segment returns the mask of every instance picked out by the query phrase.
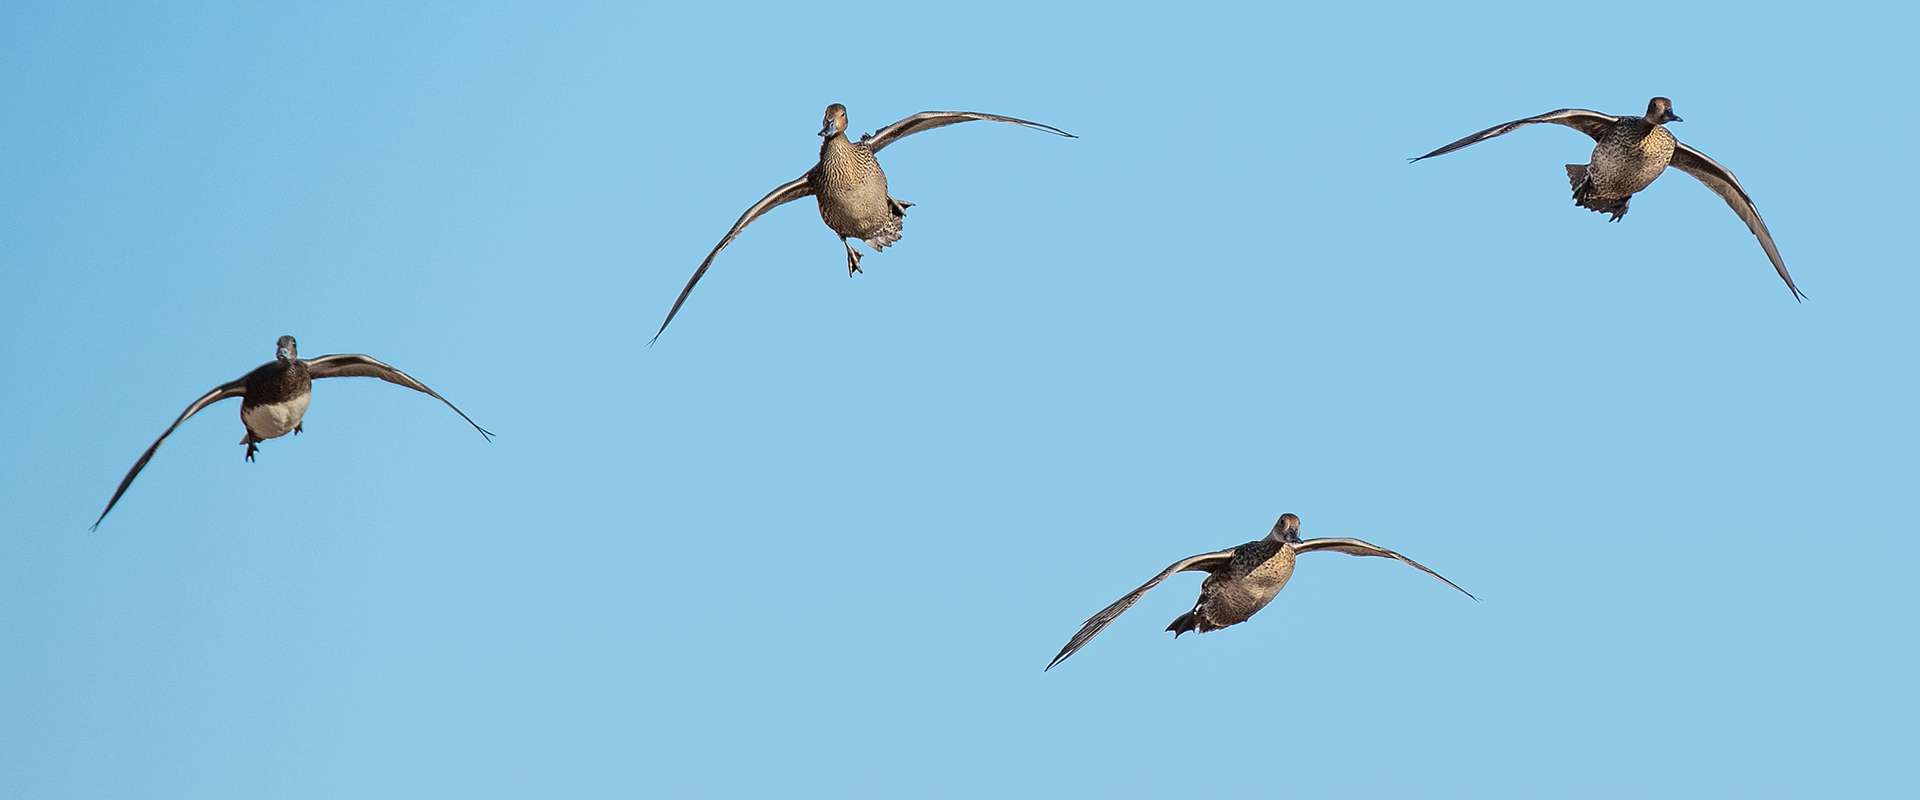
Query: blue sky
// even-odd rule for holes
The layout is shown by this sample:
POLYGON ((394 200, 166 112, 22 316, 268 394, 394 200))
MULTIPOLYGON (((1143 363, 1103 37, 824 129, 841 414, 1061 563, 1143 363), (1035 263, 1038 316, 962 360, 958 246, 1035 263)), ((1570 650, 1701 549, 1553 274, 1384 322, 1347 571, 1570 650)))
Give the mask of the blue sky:
POLYGON ((1911 155, 1909 7, 1358 6, 1291 11, 1156 5, 708 8, 676 4, 342 4, 319 8, 13 2, 0 9, 0 353, 12 367, 0 403, 0 797, 1160 796, 1204 790, 1265 796, 1886 795, 1903 783, 1915 711, 1909 502, 1916 475, 1911 155), (982 123, 916 135, 883 153, 895 196, 915 202, 902 240, 851 279, 810 201, 775 210, 728 248, 657 347, 642 346, 692 269, 745 206, 812 163, 821 107, 838 100, 861 132, 927 108, 1002 112, 1065 127, 1078 141, 982 123), (1496 122, 1568 105, 1636 113, 1654 93, 1674 98, 1678 136, 1734 169, 1758 203, 1809 302, 1795 304, 1741 224, 1709 190, 1674 172, 1637 197, 1622 224, 1571 206, 1561 164, 1585 160, 1584 136, 1539 127, 1413 167, 1404 159, 1496 122), (1311 555, 1281 598, 1247 625, 1174 641, 1160 629, 1191 603, 1198 577, 1171 579, 1062 668, 1040 669, 1084 618, 1175 559, 1259 537, 1283 510, 1303 515, 1307 534, 1361 536, 1416 557, 1483 597, 1479 604, 1390 561, 1311 555), (367 352, 411 371, 500 435, 491 445, 431 399, 365 379, 320 384, 302 437, 274 440, 243 464, 236 403, 183 424, 97 533, 86 529, 135 455, 197 394, 266 360, 283 332, 309 353, 367 352))

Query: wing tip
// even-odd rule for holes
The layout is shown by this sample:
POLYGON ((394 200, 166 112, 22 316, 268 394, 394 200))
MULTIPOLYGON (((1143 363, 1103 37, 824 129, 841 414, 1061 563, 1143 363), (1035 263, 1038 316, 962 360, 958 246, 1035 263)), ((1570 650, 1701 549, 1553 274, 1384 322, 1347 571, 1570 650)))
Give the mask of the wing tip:
MULTIPOLYGON (((645 346, 650 349, 654 346, 664 333, 665 329, 670 326, 671 322, 677 315, 686 298, 690 293, 692 284, 690 283, 677 299, 674 306, 645 346)), ((698 276, 696 273, 696 281, 698 276)))
POLYGON ((93 523, 87 528, 91 532, 96 532, 106 516, 110 513, 112 508, 116 506, 120 497, 117 493, 116 495, 103 510, 93 523))
POLYGON ((1044 123, 1040 123, 1029 120, 1015 120, 1023 126, 1047 132, 1067 138, 1081 138, 1076 135, 1059 128, 1044 123))

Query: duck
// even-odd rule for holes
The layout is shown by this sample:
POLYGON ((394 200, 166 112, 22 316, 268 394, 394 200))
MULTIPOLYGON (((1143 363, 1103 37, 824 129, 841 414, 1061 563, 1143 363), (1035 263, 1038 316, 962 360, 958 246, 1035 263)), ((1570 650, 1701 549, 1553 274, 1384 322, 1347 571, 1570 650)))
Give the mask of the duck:
POLYGON ((1646 188, 1669 167, 1688 173, 1722 198, 1751 231, 1796 301, 1803 301, 1807 296, 1797 288, 1767 226, 1753 202, 1732 171, 1696 149, 1678 140, 1666 127, 1667 123, 1682 122, 1669 98, 1656 96, 1650 99, 1644 114, 1637 116, 1616 116, 1579 108, 1564 108, 1490 127, 1464 137, 1425 154, 1409 159, 1410 163, 1449 153, 1532 124, 1551 123, 1579 130, 1596 140, 1588 164, 1565 164, 1575 205, 1608 215, 1616 223, 1627 213, 1630 197, 1646 188))
POLYGON ((731 243, 749 224, 779 205, 813 195, 823 222, 839 237, 845 249, 849 277, 861 271, 861 254, 848 239, 860 239, 878 252, 900 240, 906 210, 915 204, 891 196, 885 173, 876 156, 881 150, 899 139, 917 133, 969 121, 988 121, 1012 124, 1069 138, 1078 137, 1050 125, 1003 115, 961 111, 929 111, 915 114, 854 140, 849 138, 848 115, 845 105, 836 102, 826 107, 819 135, 822 139, 817 163, 801 176, 780 185, 747 209, 703 260, 682 289, 649 345, 659 339, 721 250, 731 243))
POLYGON ((439 393, 399 369, 365 354, 330 354, 308 359, 299 358, 296 338, 284 334, 277 339, 275 360, 257 367, 241 377, 215 387, 193 401, 141 455, 125 475, 92 527, 95 531, 162 444, 184 421, 217 402, 234 397, 241 397, 240 416, 246 433, 239 443, 246 445, 245 461, 254 462, 259 443, 286 435, 303 433, 303 418, 310 404, 313 379, 341 377, 371 377, 421 392, 443 402, 490 441, 495 434, 479 425, 439 393))
POLYGON ((1226 549, 1192 556, 1174 562, 1156 576, 1090 617, 1042 671, 1049 671, 1077 652, 1152 589, 1177 572, 1198 571, 1209 573, 1201 585, 1199 597, 1191 610, 1174 619, 1166 629, 1177 637, 1188 632, 1206 633, 1244 622, 1271 602, 1291 578, 1298 555, 1322 551, 1341 553, 1354 556, 1391 558, 1418 569, 1476 601, 1476 596, 1433 570, 1401 554, 1357 538, 1332 537, 1301 539, 1301 517, 1285 512, 1264 538, 1226 549))

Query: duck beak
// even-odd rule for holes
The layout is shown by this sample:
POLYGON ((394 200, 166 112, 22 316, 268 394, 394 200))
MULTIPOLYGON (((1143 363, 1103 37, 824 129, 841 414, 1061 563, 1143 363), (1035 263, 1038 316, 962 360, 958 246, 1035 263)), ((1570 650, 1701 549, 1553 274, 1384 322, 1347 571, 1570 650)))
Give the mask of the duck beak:
POLYGON ((1684 121, 1682 118, 1674 114, 1671 111, 1667 111, 1664 116, 1663 121, 1668 122, 1680 122, 1684 121))
POLYGON ((817 135, 823 138, 830 137, 839 131, 834 121, 827 121, 817 135))

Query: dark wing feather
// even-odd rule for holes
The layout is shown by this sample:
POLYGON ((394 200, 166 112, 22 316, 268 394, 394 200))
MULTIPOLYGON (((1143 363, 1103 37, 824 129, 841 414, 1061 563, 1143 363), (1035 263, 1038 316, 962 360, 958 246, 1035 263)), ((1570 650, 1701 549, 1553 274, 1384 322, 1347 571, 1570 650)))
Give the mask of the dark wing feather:
POLYGON ((1780 277, 1799 301, 1806 297, 1795 285, 1766 225, 1751 200, 1732 172, 1694 148, 1676 141, 1676 147, 1670 166, 1681 170, 1694 177, 1720 196, 1743 221, 1758 240, 1780 277))
POLYGON ((1179 572, 1191 570, 1202 570, 1209 571, 1227 562, 1235 554, 1232 549, 1190 556, 1176 562, 1145 583, 1089 618, 1045 668, 1049 670, 1075 653, 1134 604, 1147 592, 1169 577, 1179 572))
POLYGON ((1433 570, 1397 552, 1354 538, 1329 537, 1304 540, 1295 545, 1296 553, 1305 553, 1321 550, 1325 550, 1357 556, 1390 558, 1403 562, 1432 576, 1473 599, 1478 600, 1472 594, 1433 570))
POLYGON ((669 313, 648 345, 656 341, 677 314, 695 286, 703 276, 718 253, 732 241, 745 227, 760 216, 779 205, 814 194, 814 190, 804 175, 777 187, 746 210, 700 264, 676 299, 669 313))
POLYGON ((1524 126, 1541 123, 1559 124, 1582 131, 1597 141, 1609 127, 1617 123, 1620 118, 1587 109, 1567 108, 1552 111, 1539 115, 1497 125, 1469 135, 1409 161, 1414 162, 1452 152, 1476 143, 1502 135, 1524 126))
POLYGON ((135 478, 154 455, 161 443, 187 419, 211 404, 230 398, 243 396, 245 392, 245 377, 216 387, 192 402, 176 419, 142 454, 123 478, 105 508, 91 528, 97 530, 99 524, 127 490, 135 478))
POLYGON ((458 414, 490 441, 492 433, 480 426, 448 400, 423 383, 395 367, 363 354, 329 354, 306 361, 312 379, 339 377, 372 377, 426 394, 441 401, 458 414))
POLYGON ((977 112, 929 111, 916 114, 886 126, 859 140, 872 152, 877 152, 893 142, 908 135, 949 125, 971 121, 994 121, 1014 124, 1070 138, 1077 138, 1072 134, 1048 125, 1012 117, 977 112))

